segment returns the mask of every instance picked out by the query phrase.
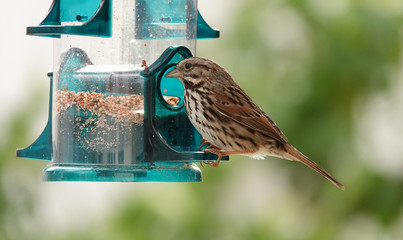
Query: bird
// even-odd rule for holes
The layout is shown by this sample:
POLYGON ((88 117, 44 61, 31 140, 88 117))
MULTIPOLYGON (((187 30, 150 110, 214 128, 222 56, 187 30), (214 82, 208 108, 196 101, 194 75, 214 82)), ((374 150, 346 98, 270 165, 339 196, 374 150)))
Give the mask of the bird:
POLYGON ((208 145, 201 151, 218 155, 218 160, 206 162, 213 167, 218 167, 222 157, 235 154, 248 156, 257 159, 262 159, 266 156, 272 156, 288 160, 300 162, 322 175, 343 191, 345 187, 325 170, 290 144, 286 136, 275 123, 247 94, 233 79, 228 71, 212 60, 200 57, 190 57, 182 60, 164 75, 168 78, 177 78, 182 82, 184 89, 183 99, 186 113, 190 121, 203 138, 199 150, 205 145, 208 145))

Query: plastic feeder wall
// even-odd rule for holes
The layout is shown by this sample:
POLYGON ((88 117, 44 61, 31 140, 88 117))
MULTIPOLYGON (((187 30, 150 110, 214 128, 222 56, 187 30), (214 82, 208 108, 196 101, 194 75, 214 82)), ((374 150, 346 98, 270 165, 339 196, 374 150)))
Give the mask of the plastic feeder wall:
POLYGON ((215 155, 196 151, 202 138, 188 120, 183 104, 183 87, 179 80, 163 77, 171 69, 180 61, 195 54, 196 38, 216 38, 220 33, 208 26, 198 12, 195 0, 54 0, 47 16, 38 26, 27 27, 27 35, 54 37, 54 54, 53 71, 48 74, 50 78, 50 97, 48 122, 41 136, 29 147, 17 150, 18 157, 52 161, 51 165, 44 169, 43 177, 44 181, 124 181, 147 182, 184 182, 201 181, 201 170, 191 163, 217 159, 215 155))

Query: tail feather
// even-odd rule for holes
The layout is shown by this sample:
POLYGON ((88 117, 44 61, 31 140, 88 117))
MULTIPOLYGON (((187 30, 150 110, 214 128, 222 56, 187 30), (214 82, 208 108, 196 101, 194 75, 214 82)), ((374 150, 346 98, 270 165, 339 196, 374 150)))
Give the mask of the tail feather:
POLYGON ((327 171, 322 168, 317 164, 313 161, 307 157, 291 145, 287 143, 286 145, 285 143, 285 148, 288 154, 287 154, 290 159, 291 160, 298 161, 304 164, 322 175, 330 181, 339 188, 339 189, 344 190, 344 186, 327 172, 327 171))

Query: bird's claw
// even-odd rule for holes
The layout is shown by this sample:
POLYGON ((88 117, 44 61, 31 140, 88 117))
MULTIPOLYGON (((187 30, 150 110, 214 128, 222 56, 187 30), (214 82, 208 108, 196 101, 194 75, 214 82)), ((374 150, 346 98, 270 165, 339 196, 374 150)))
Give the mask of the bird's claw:
MULTIPOLYGON (((212 167, 217 168, 223 155, 223 152, 221 152, 221 149, 213 145, 211 145, 204 149, 203 148, 203 152, 207 153, 211 153, 217 155, 218 157, 219 158, 215 161, 211 161, 203 162, 206 164, 212 167)), ((202 167, 204 167, 203 166, 202 162, 200 162, 202 167)))
POLYGON ((200 142, 200 144, 201 144, 197 150, 198 151, 200 151, 202 147, 206 144, 210 145, 210 144, 206 139, 202 138, 200 142))
POLYGON ((200 162, 201 167, 205 168, 204 167, 204 164, 211 166, 209 167, 217 168, 218 166, 217 162, 215 161, 209 161, 205 162, 201 161, 200 162))
POLYGON ((207 153, 211 153, 217 155, 221 156, 220 155, 222 154, 221 149, 212 145, 208 146, 207 148, 203 149, 203 152, 207 153))
POLYGON ((210 161, 206 162, 206 164, 214 168, 217 168, 218 167, 218 163, 215 161, 210 161))

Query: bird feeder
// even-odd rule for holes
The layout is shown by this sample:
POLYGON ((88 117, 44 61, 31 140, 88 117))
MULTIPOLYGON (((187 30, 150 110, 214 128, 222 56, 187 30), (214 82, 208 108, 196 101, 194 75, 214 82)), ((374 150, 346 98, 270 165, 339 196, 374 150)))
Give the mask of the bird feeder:
POLYGON ((17 150, 17 157, 52 161, 51 165, 44 169, 43 177, 44 181, 123 181, 146 182, 184 182, 201 181, 201 170, 191 163, 201 161, 216 160, 216 155, 196 151, 202 138, 188 120, 183 104, 183 86, 179 80, 164 77, 178 62, 195 54, 196 39, 205 38, 218 38, 219 32, 207 26, 197 9, 197 0, 54 0, 47 16, 39 25, 27 28, 27 35, 54 37, 54 50, 53 71, 48 73, 50 80, 50 95, 48 123, 39 138, 27 148, 17 150))

